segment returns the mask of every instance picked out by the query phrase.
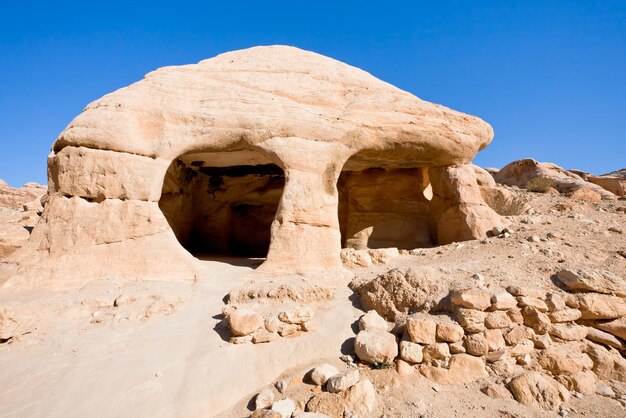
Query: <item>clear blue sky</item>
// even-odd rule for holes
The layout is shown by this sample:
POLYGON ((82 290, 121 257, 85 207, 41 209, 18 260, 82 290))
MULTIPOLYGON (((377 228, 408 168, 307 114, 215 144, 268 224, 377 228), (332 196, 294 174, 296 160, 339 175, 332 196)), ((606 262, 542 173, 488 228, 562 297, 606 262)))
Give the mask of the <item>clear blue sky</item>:
POLYGON ((46 183, 46 157, 56 136, 85 105, 103 95, 140 79, 146 73, 161 66, 192 63, 226 51, 258 45, 289 44, 327 55, 363 69, 426 100, 482 117, 495 128, 495 140, 476 160, 479 165, 500 167, 513 160, 528 157, 600 174, 626 166, 626 1, 603 0, 531 1, 409 1, 405 2, 329 1, 171 1, 80 1, 2 1, 0 14, 0 177, 15 186, 31 180, 46 183))

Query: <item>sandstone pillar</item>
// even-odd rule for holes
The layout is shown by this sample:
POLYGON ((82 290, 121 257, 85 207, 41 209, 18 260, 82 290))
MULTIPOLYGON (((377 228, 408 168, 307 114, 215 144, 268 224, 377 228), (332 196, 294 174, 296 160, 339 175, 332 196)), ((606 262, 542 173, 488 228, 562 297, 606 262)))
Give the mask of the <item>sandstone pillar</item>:
POLYGON ((264 273, 287 274, 295 274, 336 277, 346 274, 340 259, 341 241, 338 217, 338 193, 336 184, 342 168, 350 153, 349 148, 337 144, 307 140, 300 138, 273 138, 261 144, 261 148, 281 165, 285 172, 285 186, 271 231, 271 242, 266 261, 259 270, 264 273))
POLYGON ((483 199, 476 181, 476 176, 471 164, 442 167, 429 167, 429 175, 433 192, 433 197, 431 203, 431 226, 433 230, 433 234, 437 239, 438 244, 443 245, 454 242, 483 238, 494 226, 502 225, 506 222, 486 204, 483 199))

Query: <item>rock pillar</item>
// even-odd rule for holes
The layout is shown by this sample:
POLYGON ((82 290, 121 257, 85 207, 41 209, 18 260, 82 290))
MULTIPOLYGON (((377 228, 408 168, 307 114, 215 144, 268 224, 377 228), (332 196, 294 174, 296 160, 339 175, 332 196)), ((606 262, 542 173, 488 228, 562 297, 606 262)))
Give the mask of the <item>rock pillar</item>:
POLYGON ((431 203, 431 226, 433 230, 433 236, 437 238, 437 243, 441 245, 485 237, 487 232, 495 226, 504 225, 505 221, 484 202, 477 184, 475 173, 471 165, 464 165, 441 167, 429 167, 429 175, 432 187, 433 195, 431 203))
POLYGON ((298 138, 273 138, 261 144, 261 148, 285 170, 285 186, 271 231, 271 242, 266 261, 258 271, 265 273, 294 274, 336 277, 346 274, 340 259, 341 239, 338 217, 338 193, 336 184, 343 165, 350 154, 350 150, 342 145, 298 138))

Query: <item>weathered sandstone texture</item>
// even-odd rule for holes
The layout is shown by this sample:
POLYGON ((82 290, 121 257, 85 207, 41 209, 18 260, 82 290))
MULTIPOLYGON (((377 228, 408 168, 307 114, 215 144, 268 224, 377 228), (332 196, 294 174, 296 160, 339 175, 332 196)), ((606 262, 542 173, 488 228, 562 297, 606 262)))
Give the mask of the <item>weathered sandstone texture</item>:
POLYGON ((28 245, 7 260, 19 267, 7 286, 31 285, 35 282, 79 284, 88 279, 118 279, 122 278, 194 280, 198 275, 197 260, 188 252, 267 257, 258 272, 269 275, 295 274, 336 277, 345 273, 340 256, 342 246, 358 249, 394 248, 409 249, 480 238, 504 221, 483 200, 471 162, 475 155, 492 141, 493 129, 480 119, 417 98, 358 69, 326 57, 292 47, 272 46, 229 52, 193 65, 161 68, 146 75, 143 80, 109 94, 88 105, 57 138, 48 161, 49 199, 42 219, 31 236, 28 245))

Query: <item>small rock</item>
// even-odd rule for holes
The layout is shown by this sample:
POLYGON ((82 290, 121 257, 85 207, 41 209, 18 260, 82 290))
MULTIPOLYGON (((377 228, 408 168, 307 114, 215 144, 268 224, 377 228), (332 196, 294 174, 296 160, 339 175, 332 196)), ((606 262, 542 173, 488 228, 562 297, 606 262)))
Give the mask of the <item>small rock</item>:
POLYGON ((458 341, 460 342, 450 343, 449 345, 449 349, 451 354, 457 354, 466 353, 466 349, 463 345, 462 341, 458 341))
POLYGON ((436 341, 436 324, 434 321, 415 317, 409 317, 406 322, 406 328, 412 341, 416 343, 429 344, 434 344, 436 341))
POLYGON ((282 337, 284 337, 295 334, 300 330, 299 326, 295 324, 291 324, 281 323, 278 330, 278 334, 282 337))
POLYGON ((273 341, 278 337, 278 334, 274 332, 270 332, 265 329, 257 329, 252 335, 252 341, 254 344, 265 343, 273 341))
POLYGON ((484 331, 485 341, 486 339, 489 351, 496 351, 505 349, 506 343, 503 337, 502 333, 500 329, 489 329, 484 331))
POLYGON ((288 386, 288 382, 284 380, 279 380, 274 385, 278 392, 282 394, 285 392, 288 386))
POLYGON ((328 392, 332 393, 336 393, 344 391, 355 384, 360 380, 360 374, 358 369, 354 368, 355 369, 349 369, 333 376, 327 381, 326 386, 328 392))
POLYGON ((604 382, 602 381, 598 381, 596 385, 596 394, 606 397, 613 398, 615 397, 615 393, 611 387, 604 382))
POLYGON ((401 341, 399 346, 400 358, 405 361, 412 364, 421 363, 423 359, 423 347, 419 344, 408 341, 401 341))
POLYGON ((484 387, 480 390, 491 398, 496 399, 513 399, 513 395, 511 393, 504 385, 494 383, 484 387))
POLYGON ((272 403, 271 410, 280 414, 281 418, 290 418, 296 408, 296 405, 294 401, 288 398, 286 398, 279 401, 272 403))
POLYGON ((279 320, 285 323, 292 324, 301 324, 309 321, 313 317, 313 313, 311 310, 304 308, 295 309, 281 312, 278 316, 279 320))
POLYGON ((411 375, 415 373, 415 367, 414 367, 409 363, 401 359, 400 359, 396 361, 396 369, 397 373, 401 376, 407 376, 411 375))
POLYGON ((345 406, 344 417, 346 411, 350 416, 363 417, 373 416, 372 415, 375 411, 378 404, 377 393, 373 384, 367 379, 363 379, 348 389, 346 393, 345 402, 345 406))
POLYGON ((533 329, 535 333, 540 334, 545 334, 549 330, 551 326, 551 322, 549 317, 544 313, 533 307, 527 306, 522 309, 522 313, 524 320, 524 325, 525 325, 533 329))
POLYGON ((339 373, 339 370, 335 367, 329 364, 325 363, 318 366, 313 369, 310 374, 311 379, 315 384, 319 386, 323 386, 327 382, 329 378, 339 373))
POLYGON ((271 406, 274 401, 274 394, 271 390, 267 389, 257 394, 255 398, 255 410, 265 409, 271 406))
POLYGON ((472 334, 464 336, 464 346, 467 352, 468 353, 477 356, 483 356, 489 352, 489 347, 487 341, 485 337, 481 332, 477 334, 472 334))
POLYGON ((586 327, 574 324, 566 323, 556 323, 558 324, 553 324, 549 330, 549 334, 556 337, 566 341, 571 341, 582 340, 586 337, 588 332, 586 327))
POLYGON ((271 314, 266 317, 264 321, 264 325, 266 330, 273 333, 278 331, 279 328, 281 324, 281 322, 276 315, 271 314))
POLYGON ((541 312, 547 312, 548 308, 545 302, 538 298, 527 296, 521 296, 517 298, 519 306, 523 308, 526 307, 531 307, 541 312))
POLYGON ((552 312, 560 311, 566 308, 566 306, 565 302, 561 296, 555 293, 551 293, 546 296, 545 302, 547 306, 549 311, 552 312))
POLYGON ((450 353, 448 344, 444 343, 436 343, 431 345, 424 347, 423 351, 424 361, 430 363, 434 360, 445 360, 450 357, 450 353))
POLYGON ((485 330, 484 322, 486 317, 486 313, 482 311, 472 309, 458 308, 455 313, 457 320, 466 332, 471 333, 476 333, 481 332, 485 330))
POLYGON ((370 310, 364 315, 360 318, 359 323, 359 330, 361 331, 377 329, 387 332, 389 329, 389 325, 385 319, 381 316, 374 310, 370 310))
POLYGON ((452 343, 460 341, 463 338, 464 332, 463 328, 461 326, 454 324, 450 324, 438 323, 436 326, 436 339, 442 341, 452 343))
POLYGON ((496 311, 492 312, 487 312, 484 324, 485 323, 486 328, 491 329, 496 329, 507 328, 513 325, 511 320, 509 316, 506 311, 496 311))
POLYGON ((452 303, 460 307, 470 309, 475 309, 483 311, 491 306, 491 295, 488 293, 478 288, 467 289, 454 291, 450 295, 450 299, 452 303))
POLYGON ((491 304, 492 309, 499 310, 509 310, 517 307, 517 301, 510 293, 506 292, 501 292, 496 294, 491 297, 491 304))
POLYGON ((556 312, 550 312, 548 315, 549 319, 554 323, 572 322, 580 319, 582 315, 579 309, 570 308, 566 308, 556 312))
POLYGON ((552 341, 548 334, 544 334, 542 335, 533 335, 532 340, 536 349, 545 349, 549 347, 551 345, 552 341))
POLYGON ((264 321, 262 316, 256 312, 245 308, 241 308, 232 312, 228 317, 229 325, 234 336, 243 336, 248 335, 260 328, 264 326, 264 321))

